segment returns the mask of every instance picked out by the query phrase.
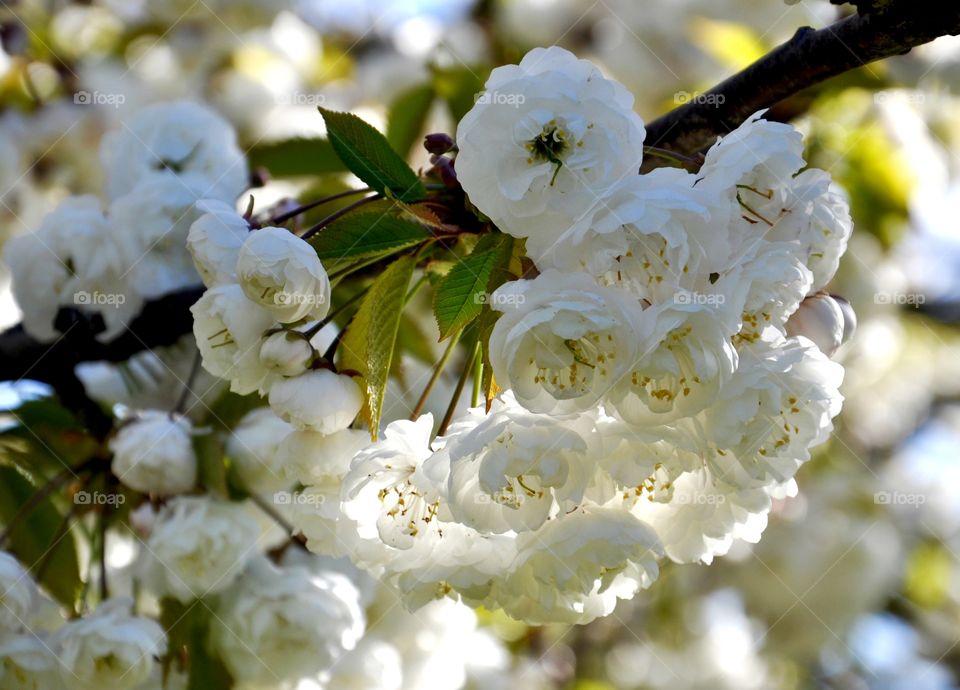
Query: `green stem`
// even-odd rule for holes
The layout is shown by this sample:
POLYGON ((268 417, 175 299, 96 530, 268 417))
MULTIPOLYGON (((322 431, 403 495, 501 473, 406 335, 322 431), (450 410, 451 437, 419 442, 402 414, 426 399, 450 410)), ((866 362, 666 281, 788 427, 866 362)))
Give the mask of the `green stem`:
POLYGON ((465 387, 466 381, 474 367, 474 360, 480 356, 480 344, 477 342, 472 353, 461 374, 449 405, 436 435, 441 436, 445 433, 451 422, 460 398, 465 387))
POLYGON ((293 218, 302 213, 330 202, 351 196, 367 193, 373 191, 370 187, 365 188, 349 190, 316 200, 307 203, 295 208, 290 211, 270 219, 267 222, 274 225, 282 223, 293 218))
MULTIPOLYGON (((472 395, 472 407, 479 406, 482 394, 482 384, 484 367, 482 351, 474 358, 474 375, 472 395)), ((478 342, 478 349, 480 347, 478 342)))
POLYGON ((309 238, 331 223, 357 208, 366 204, 383 198, 382 194, 378 193, 373 196, 364 198, 350 204, 327 216, 301 234, 300 238, 305 240, 309 238))
POLYGON ((449 344, 443 353, 440 359, 435 366, 430 378, 419 399, 410 417, 411 421, 415 421, 419 417, 428 398, 455 350, 463 330, 459 329, 451 335, 449 344))

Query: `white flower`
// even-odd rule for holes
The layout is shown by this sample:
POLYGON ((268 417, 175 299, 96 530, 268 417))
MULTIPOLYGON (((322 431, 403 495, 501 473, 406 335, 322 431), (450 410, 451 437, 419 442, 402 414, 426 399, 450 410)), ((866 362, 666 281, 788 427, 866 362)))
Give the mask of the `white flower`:
POLYGON ((233 128, 215 112, 198 104, 182 101, 146 107, 124 126, 104 136, 100 146, 100 158, 107 176, 106 188, 109 198, 114 199, 131 191, 142 182, 172 178, 191 191, 195 198, 216 198, 230 203, 247 187, 247 164, 238 146, 233 128))
POLYGON ((310 370, 297 377, 281 379, 270 387, 269 400, 270 406, 277 415, 298 429, 311 430, 326 434, 331 434, 347 428, 351 424, 363 405, 363 395, 359 386, 350 376, 335 373, 326 369, 310 370))
POLYGON ((191 308, 194 319, 193 333, 202 356, 203 366, 209 373, 230 381, 230 388, 234 393, 245 394, 258 390, 265 392, 271 379, 271 372, 262 365, 258 356, 262 334, 275 323, 270 312, 247 299, 237 284, 226 284, 207 290, 191 308))
POLYGON ((250 233, 239 250, 236 268, 236 273, 244 292, 248 298, 270 310, 279 321, 286 323, 298 321, 305 318, 322 319, 329 310, 330 294, 330 282, 314 248, 288 230, 282 228, 266 227, 250 233))
POLYGON ((147 556, 144 560, 144 577, 157 596, 170 595, 185 603, 202 596, 219 592, 228 587, 238 575, 254 551, 260 531, 256 521, 239 505, 203 497, 177 497, 167 503, 158 516, 146 545, 147 556))
POLYGON ((188 492, 195 486, 197 474, 197 459, 192 446, 190 421, 181 415, 157 410, 147 410, 139 413, 136 418, 121 428, 110 442, 110 449, 114 456, 111 467, 113 474, 126 486, 141 492, 168 495, 188 492))
POLYGON ((565 228, 553 225, 552 215, 570 219, 578 216, 624 176, 638 173, 642 158, 645 133, 641 119, 633 110, 633 97, 622 85, 607 79, 589 61, 579 59, 560 47, 532 49, 519 64, 495 68, 486 83, 483 95, 457 126, 457 176, 473 203, 506 232, 522 238, 539 233, 554 235, 565 228))
POLYGON ((108 210, 108 218, 117 242, 122 243, 129 266, 129 280, 140 295, 150 299, 196 283, 198 275, 186 246, 189 228, 201 212, 196 208, 194 195, 175 179, 162 178, 144 182, 125 195, 114 200, 108 210))
POLYGON ((263 366, 279 375, 290 377, 303 373, 314 358, 314 349, 306 337, 293 332, 284 330, 273 334, 264 339, 259 352, 260 361, 263 366))
POLYGON ((13 275, 13 293, 23 314, 23 326, 30 335, 41 341, 52 341, 60 334, 54 329, 55 316, 61 307, 71 307, 101 315, 106 329, 100 338, 107 341, 120 333, 139 310, 140 301, 127 276, 130 260, 115 237, 102 211, 99 200, 91 195, 68 197, 54 210, 45 216, 36 232, 14 237, 4 246, 4 259, 13 275))
POLYGON ((658 577, 657 559, 663 554, 656 533, 646 524, 620 508, 592 508, 579 510, 546 523, 541 529, 517 536, 518 556, 503 580, 496 583, 491 598, 510 615, 531 624, 554 622, 585 623, 612 612, 618 598, 631 598, 639 589, 648 587, 658 577))
POLYGON ((90 616, 70 621, 54 634, 54 638, 58 645, 58 653, 61 663, 61 676, 67 687, 83 690, 125 690, 134 688, 148 679, 155 665, 154 658, 165 653, 166 643, 164 631, 154 620, 130 615, 131 601, 116 599, 105 602, 90 616))
POLYGON ((738 339, 753 341, 761 337, 766 329, 773 328, 777 332, 773 337, 783 334, 786 321, 796 310, 810 289, 813 279, 812 272, 799 260, 794 244, 783 242, 769 242, 760 239, 753 254, 745 258, 737 279, 749 285, 741 316, 743 323, 738 339))
POLYGON ((792 336, 804 336, 813 342, 828 357, 832 356, 845 340, 845 331, 847 323, 842 302, 828 294, 820 292, 806 298, 799 306, 796 312, 791 315, 785 326, 786 334, 792 336))
POLYGON ((754 483, 784 482, 792 478, 798 467, 810 457, 809 448, 825 440, 832 429, 831 419, 839 413, 842 397, 838 390, 843 377, 843 367, 827 359, 810 341, 802 337, 790 339, 774 345, 761 341, 741 349, 740 365, 736 373, 724 388, 715 405, 705 411, 702 426, 709 449, 707 456, 717 476, 728 482, 743 485, 754 483), (734 457, 745 476, 731 470, 727 464, 727 456, 734 457))
POLYGON ((66 689, 60 678, 59 661, 49 641, 32 633, 18 635, 0 636, 0 687, 21 690, 57 690, 66 689))
POLYGON ((38 597, 37 588, 26 569, 13 556, 8 553, 0 551, 0 633, 19 631, 25 627, 32 616, 38 597))
POLYGON ((225 444, 225 450, 237 471, 239 477, 248 491, 259 493, 269 493, 289 486, 290 482, 285 479, 278 449, 280 442, 294 430, 289 424, 281 419, 269 408, 263 407, 248 412, 233 429, 225 444))
POLYGON ((503 312, 490 336, 490 358, 498 383, 513 390, 517 400, 530 411, 545 413, 590 409, 627 373, 647 346, 654 322, 647 318, 638 302, 625 291, 597 286, 587 274, 547 270, 533 280, 520 280, 504 284, 491 297, 492 306, 503 312))
POLYGON ((490 414, 485 414, 484 406, 471 409, 451 426, 446 436, 436 441, 444 447, 431 462, 448 462, 450 475, 445 483, 451 514, 455 520, 483 532, 501 533, 513 530, 517 532, 536 529, 559 508, 564 509, 579 502, 593 473, 594 461, 588 454, 587 438, 594 427, 592 417, 585 415, 554 416, 530 413, 518 404, 509 391, 492 403, 490 414))
POLYGON ((307 430, 297 430, 285 437, 277 449, 277 462, 283 475, 291 482, 300 482, 308 485, 327 477, 341 478, 348 471, 351 460, 356 453, 370 444, 370 434, 363 430, 345 429, 331 434, 324 434, 307 430))
POLYGON ((642 426, 660 425, 697 413, 712 403, 725 381, 729 379, 737 365, 737 353, 729 338, 736 329, 709 304, 687 302, 674 305, 666 304, 646 310, 645 315, 655 322, 654 347, 647 346, 646 355, 632 362, 627 374, 619 377, 609 397, 609 406, 623 421, 642 426))
POLYGON ((211 635, 212 642, 233 676, 248 683, 273 685, 280 681, 290 681, 319 674, 337 663, 346 652, 354 647, 363 633, 364 621, 357 590, 343 575, 333 572, 316 574, 304 566, 276 567, 263 557, 252 562, 236 586, 223 594, 211 635))
POLYGON ((250 231, 249 223, 229 204, 213 199, 206 199, 196 203, 196 208, 203 214, 190 225, 186 242, 187 248, 192 256, 194 264, 205 285, 212 287, 218 284, 236 281, 236 263, 240 247, 250 231))
POLYGON ((325 690, 401 690, 404 677, 403 660, 394 646, 385 641, 369 636, 364 636, 355 648, 348 653, 330 672, 329 679, 323 686, 325 690))

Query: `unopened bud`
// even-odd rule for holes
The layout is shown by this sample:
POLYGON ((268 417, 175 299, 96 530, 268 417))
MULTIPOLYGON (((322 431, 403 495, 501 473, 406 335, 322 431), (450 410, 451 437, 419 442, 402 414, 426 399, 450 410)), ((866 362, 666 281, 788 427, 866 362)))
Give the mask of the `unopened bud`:
POLYGON ((828 294, 821 292, 806 298, 786 323, 786 333, 791 336, 804 336, 813 342, 828 357, 833 355, 842 344, 852 336, 856 323, 856 317, 848 302, 841 298, 835 298, 828 294))
POLYGON ((454 148, 455 144, 454 140, 448 134, 442 133, 433 133, 425 136, 423 145, 428 152, 435 155, 441 155, 450 151, 454 148))
POLYGON ((313 357, 313 350, 304 336, 288 331, 281 331, 268 336, 261 345, 260 352, 260 361, 266 367, 284 376, 295 376, 305 372, 313 357))

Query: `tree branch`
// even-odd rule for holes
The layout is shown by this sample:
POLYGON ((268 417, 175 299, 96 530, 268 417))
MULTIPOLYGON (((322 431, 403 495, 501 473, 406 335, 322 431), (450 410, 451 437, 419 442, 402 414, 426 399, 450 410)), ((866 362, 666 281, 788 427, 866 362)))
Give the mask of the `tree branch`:
MULTIPOLYGON (((960 34, 960 3, 937 0, 857 0, 858 12, 822 29, 800 28, 791 39, 744 69, 693 100, 648 123, 645 144, 687 155, 694 154, 713 144, 716 137, 730 132, 758 110, 769 107, 807 88, 848 71, 875 61, 909 52, 912 48, 944 35, 960 34)), ((658 165, 654 159, 644 163, 644 171, 658 165)))

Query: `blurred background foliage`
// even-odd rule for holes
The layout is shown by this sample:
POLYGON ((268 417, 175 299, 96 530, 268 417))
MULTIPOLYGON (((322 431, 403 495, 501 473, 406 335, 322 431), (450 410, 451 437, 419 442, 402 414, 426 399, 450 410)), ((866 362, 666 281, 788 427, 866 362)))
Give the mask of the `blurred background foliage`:
MULTIPOLYGON (((850 73, 778 104, 771 115, 792 120, 807 136, 809 164, 829 170, 849 193, 856 230, 832 291, 850 298, 860 318, 858 334, 838 355, 846 368, 845 405, 835 435, 799 473, 800 496, 777 505, 760 545, 739 544, 711 567, 667 567, 658 584, 605 619, 583 628, 532 628, 480 611, 480 622, 513 651, 530 687, 711 689, 810 688, 946 690, 960 678, 960 157, 960 38, 943 38, 908 55, 850 73)), ((65 194, 101 191, 96 152, 100 136, 148 103, 183 98, 207 101, 235 125, 262 186, 254 190, 257 208, 291 198, 309 200, 353 185, 326 142, 317 106, 355 112, 382 129, 416 167, 428 164, 419 140, 426 131, 453 131, 494 65, 517 61, 530 47, 558 43, 595 62, 637 95, 637 109, 647 120, 678 105, 764 54, 804 24, 820 28, 851 9, 817 0, 786 4, 780 0, 229 0, 20 0, 0 7, 0 241, 31 229, 65 194)), ((44 456, 87 458, 89 439, 71 415, 44 398, 44 389, 21 381, 0 391, 4 413, 0 447, 0 522, 7 522, 32 489, 57 472, 44 456)), ((151 358, 162 357, 174 368, 190 365, 173 350, 108 370, 91 364, 81 378, 104 404, 167 399, 178 390, 151 358)), ((422 322, 405 317, 390 397, 395 401, 417 397, 416 382, 439 354, 429 307, 422 322)), ((76 606, 88 575, 77 570, 77 548, 95 548, 96 534, 87 541, 64 540, 41 579, 65 606, 76 606)), ((69 506, 51 500, 13 541, 21 549, 52 542, 69 506)), ((236 421, 249 404, 210 385, 216 418, 236 421)), ((4 274, 0 278, 0 320, 5 327, 20 319, 4 274)))

